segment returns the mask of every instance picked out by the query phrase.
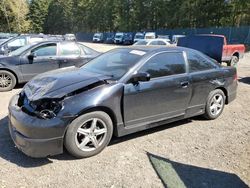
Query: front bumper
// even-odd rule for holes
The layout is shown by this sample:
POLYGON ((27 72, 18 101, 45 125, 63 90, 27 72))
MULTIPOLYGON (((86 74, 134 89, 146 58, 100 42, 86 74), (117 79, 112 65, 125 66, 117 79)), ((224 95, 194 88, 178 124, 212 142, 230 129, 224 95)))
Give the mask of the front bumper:
POLYGON ((16 146, 24 153, 29 156, 38 158, 39 157, 45 157, 59 154, 63 152, 63 138, 68 122, 64 121, 57 117, 52 119, 46 120, 40 119, 36 117, 29 115, 22 111, 17 105, 18 94, 11 99, 9 106, 9 128, 10 134, 16 146))

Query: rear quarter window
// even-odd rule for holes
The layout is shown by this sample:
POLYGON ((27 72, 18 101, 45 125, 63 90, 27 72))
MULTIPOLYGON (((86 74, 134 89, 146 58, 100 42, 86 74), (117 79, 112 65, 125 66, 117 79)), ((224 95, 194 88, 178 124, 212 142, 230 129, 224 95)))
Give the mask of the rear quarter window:
POLYGON ((74 43, 62 43, 60 46, 60 54, 63 56, 73 56, 75 55, 79 56, 81 53, 80 48, 74 43))
POLYGON ((209 70, 217 68, 217 66, 209 59, 204 56, 204 57, 198 54, 192 52, 188 52, 187 55, 188 62, 189 66, 189 72, 195 72, 209 70))

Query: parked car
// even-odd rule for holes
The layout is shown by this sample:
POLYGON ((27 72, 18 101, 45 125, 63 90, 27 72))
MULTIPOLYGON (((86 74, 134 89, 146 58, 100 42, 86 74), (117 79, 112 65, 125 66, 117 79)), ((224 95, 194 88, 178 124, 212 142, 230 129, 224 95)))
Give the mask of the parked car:
MULTIPOLYGON (((0 39, 0 45, 10 39, 0 39)), ((10 38, 11 39, 11 38, 10 38)))
POLYGON ((134 37, 134 43, 135 43, 144 39, 145 35, 145 34, 141 32, 137 32, 134 37))
POLYGON ((107 36, 105 40, 105 43, 109 44, 113 44, 114 42, 115 33, 106 33, 107 36))
POLYGON ((133 33, 124 33, 124 35, 122 43, 125 45, 129 45, 133 44, 133 33))
POLYGON ((157 36, 155 32, 146 32, 144 39, 153 39, 157 38, 157 36))
POLYGON ((173 35, 172 38, 172 42, 173 44, 177 44, 178 43, 178 39, 186 36, 184 35, 173 35))
POLYGON ((108 144, 113 136, 121 136, 193 116, 203 115, 208 119, 215 119, 219 117, 224 109, 224 105, 229 103, 236 98, 237 80, 236 69, 232 67, 223 67, 205 55, 195 50, 178 47, 134 47, 115 49, 101 55, 80 68, 65 68, 39 75, 26 84, 20 94, 15 95, 11 100, 9 106, 9 128, 12 139, 20 150, 31 157, 45 157, 62 153, 64 146, 73 155, 79 158, 93 156, 102 151, 108 144))
POLYGON ((93 42, 97 42, 102 43, 104 40, 104 33, 95 33, 92 40, 93 42))
POLYGON ((197 35, 185 37, 180 38, 177 44, 178 46, 182 46, 187 47, 198 50, 207 54, 207 55, 212 54, 217 54, 216 59, 219 62, 226 62, 228 66, 236 66, 240 58, 244 57, 245 47, 243 44, 228 44, 225 36, 221 35, 207 34, 203 34, 201 35, 197 35))
POLYGON ((140 45, 148 45, 146 46, 151 45, 170 45, 170 40, 168 39, 160 39, 156 38, 158 39, 144 39, 139 41, 134 44, 135 46, 140 45))
POLYGON ((65 34, 64 36, 64 40, 69 41, 76 41, 76 37, 75 34, 65 34))
POLYGON ((79 67, 95 57, 99 55, 99 53, 79 43, 74 42, 58 41, 46 41, 31 45, 27 45, 15 51, 11 52, 8 56, 4 56, 0 57, 0 91, 7 91, 13 89, 17 83, 25 83, 38 74, 48 71, 65 67, 71 66, 75 66, 79 67))
POLYGON ((117 44, 122 44, 123 43, 124 33, 123 32, 119 32, 115 34, 114 43, 117 44))
POLYGON ((169 35, 158 35, 157 38, 160 39, 168 39, 170 43, 169 35))
POLYGON ((7 39, 11 38, 16 37, 19 35, 15 33, 0 33, 0 39, 7 39))
POLYGON ((42 34, 35 35, 37 34, 28 35, 24 34, 26 35, 21 35, 10 39, 6 41, 1 44, 0 45, 0 55, 6 55, 11 52, 17 50, 17 49, 22 47, 26 45, 37 43, 42 41, 51 40, 50 37, 42 34))

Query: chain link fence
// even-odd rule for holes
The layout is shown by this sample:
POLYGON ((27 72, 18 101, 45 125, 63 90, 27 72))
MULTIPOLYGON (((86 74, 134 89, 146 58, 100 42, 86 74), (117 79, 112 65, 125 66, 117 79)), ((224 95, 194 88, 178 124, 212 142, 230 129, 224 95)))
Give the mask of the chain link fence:
MULTIPOLYGON (((199 28, 179 29, 160 29, 155 31, 157 35, 169 35, 170 39, 171 39, 173 35, 185 35, 204 34, 214 34, 225 35, 227 38, 229 44, 234 44, 239 43, 244 44, 248 46, 250 46, 250 26, 241 26, 239 27, 223 27, 199 28)), ((92 41, 92 36, 93 38, 94 33, 84 33, 80 32, 76 34, 78 40, 84 42, 88 42, 92 41)))

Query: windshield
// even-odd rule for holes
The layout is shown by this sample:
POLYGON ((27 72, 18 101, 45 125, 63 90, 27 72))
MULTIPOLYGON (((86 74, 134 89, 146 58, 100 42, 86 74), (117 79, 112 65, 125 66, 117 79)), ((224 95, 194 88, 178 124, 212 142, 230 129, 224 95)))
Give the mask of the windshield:
POLYGON ((99 33, 97 34, 95 34, 94 37, 98 37, 97 38, 101 36, 101 34, 99 33))
POLYGON ((32 46, 33 45, 28 45, 24 46, 20 48, 19 48, 16 50, 9 53, 9 56, 17 56, 21 55, 21 54, 32 46))
POLYGON ((135 45, 147 45, 148 42, 144 40, 143 41, 139 41, 134 44, 135 45))
POLYGON ((123 34, 117 34, 116 33, 115 38, 122 38, 123 34))
POLYGON ((104 75, 110 76, 112 80, 118 80, 124 75, 128 72, 128 70, 134 66, 142 57, 146 52, 145 51, 129 49, 117 49, 106 53, 92 60, 88 63, 81 67, 81 69, 84 69, 91 72, 98 73, 104 75))
POLYGON ((144 35, 142 34, 136 34, 135 37, 137 39, 144 39, 144 35))

